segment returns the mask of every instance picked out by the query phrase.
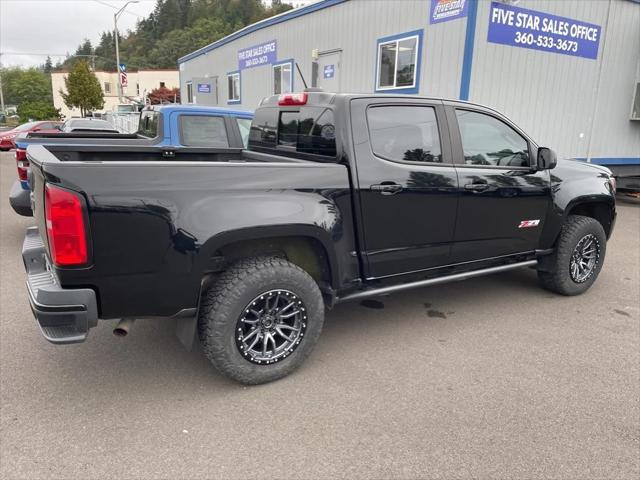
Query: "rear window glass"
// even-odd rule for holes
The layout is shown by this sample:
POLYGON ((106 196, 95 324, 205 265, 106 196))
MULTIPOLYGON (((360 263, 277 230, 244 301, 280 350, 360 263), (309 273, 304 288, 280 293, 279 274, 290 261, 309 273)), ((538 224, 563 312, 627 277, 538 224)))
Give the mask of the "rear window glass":
POLYGON ((251 125, 249 136, 249 146, 268 147, 275 147, 276 143, 277 121, 277 116, 278 110, 274 108, 263 108, 256 111, 255 116, 251 125))
POLYGON ((325 107, 312 107, 302 107, 298 110, 282 110, 275 108, 264 108, 258 110, 252 124, 249 139, 249 146, 275 148, 309 154, 336 157, 335 127, 333 111, 325 107))
POLYGON ((183 115, 180 118, 180 127, 183 145, 188 146, 223 148, 229 147, 225 123, 223 117, 215 116, 183 115))
POLYGON ((146 111, 141 114, 139 123, 138 132, 141 135, 150 138, 154 138, 158 135, 159 113, 155 111, 146 111))

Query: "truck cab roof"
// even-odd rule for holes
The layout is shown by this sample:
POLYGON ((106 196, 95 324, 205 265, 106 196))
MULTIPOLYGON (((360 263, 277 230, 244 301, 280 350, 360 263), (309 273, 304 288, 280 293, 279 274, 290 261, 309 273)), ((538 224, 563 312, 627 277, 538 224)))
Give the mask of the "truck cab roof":
POLYGON ((176 112, 183 112, 187 111, 193 113, 201 113, 225 115, 229 115, 249 118, 253 118, 253 113, 250 111, 228 108, 186 104, 171 104, 167 105, 150 105, 145 107, 141 112, 150 111, 159 111, 163 113, 163 115, 169 115, 176 112))

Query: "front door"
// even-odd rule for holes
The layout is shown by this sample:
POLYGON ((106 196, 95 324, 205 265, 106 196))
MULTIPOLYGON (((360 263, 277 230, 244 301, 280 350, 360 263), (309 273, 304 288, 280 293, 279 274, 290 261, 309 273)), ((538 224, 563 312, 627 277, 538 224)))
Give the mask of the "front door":
POLYGON ((459 196, 458 211, 452 255, 452 262, 471 261, 535 250, 538 245, 550 199, 550 171, 536 171, 534 153, 528 140, 504 119, 489 111, 482 111, 467 107, 455 107, 446 106, 453 146, 453 157, 459 179, 459 196))
POLYGON ((449 263, 450 245, 454 232, 457 198, 457 176, 452 164, 448 129, 443 105, 438 102, 390 98, 386 99, 357 99, 352 102, 352 122, 356 160, 361 218, 360 223, 367 277, 375 278, 420 271, 449 263))

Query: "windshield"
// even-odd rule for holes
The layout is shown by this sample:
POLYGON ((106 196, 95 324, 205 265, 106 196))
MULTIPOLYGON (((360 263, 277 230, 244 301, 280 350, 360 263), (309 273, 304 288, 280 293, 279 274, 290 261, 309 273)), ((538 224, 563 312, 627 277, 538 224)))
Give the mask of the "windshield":
POLYGON ((111 130, 115 128, 111 124, 104 120, 91 120, 75 119, 67 121, 64 125, 65 129, 107 129, 111 130))

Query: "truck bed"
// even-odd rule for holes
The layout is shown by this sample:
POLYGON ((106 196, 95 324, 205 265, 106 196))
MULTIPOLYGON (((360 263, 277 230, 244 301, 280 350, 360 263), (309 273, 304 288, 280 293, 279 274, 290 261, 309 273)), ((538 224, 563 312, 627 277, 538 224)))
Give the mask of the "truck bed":
POLYGON ((46 246, 46 228, 44 210, 44 181, 81 193, 84 200, 90 235, 91 264, 84 268, 57 270, 59 284, 66 288, 91 287, 97 292, 100 319, 127 316, 171 316, 197 306, 202 276, 213 267, 217 251, 231 239, 243 239, 243 231, 261 226, 278 236, 304 233, 320 242, 327 242, 340 257, 336 264, 344 266, 332 274, 346 283, 358 276, 357 258, 351 254, 355 249, 352 215, 352 192, 347 169, 344 165, 319 163, 239 150, 199 149, 185 148, 177 150, 172 158, 163 157, 163 149, 159 147, 50 146, 32 145, 27 150, 32 165, 31 186, 34 197, 34 216, 46 246))

